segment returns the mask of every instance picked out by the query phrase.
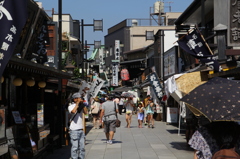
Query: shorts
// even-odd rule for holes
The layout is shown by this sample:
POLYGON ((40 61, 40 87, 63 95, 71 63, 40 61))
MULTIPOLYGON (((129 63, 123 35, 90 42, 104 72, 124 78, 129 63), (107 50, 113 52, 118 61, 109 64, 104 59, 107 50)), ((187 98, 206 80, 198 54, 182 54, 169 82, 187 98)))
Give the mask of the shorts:
POLYGON ((113 131, 115 134, 116 128, 116 120, 110 120, 108 121, 104 121, 104 132, 106 133, 110 133, 108 132, 113 131))
POLYGON ((138 120, 143 120, 144 118, 144 113, 138 113, 138 120))

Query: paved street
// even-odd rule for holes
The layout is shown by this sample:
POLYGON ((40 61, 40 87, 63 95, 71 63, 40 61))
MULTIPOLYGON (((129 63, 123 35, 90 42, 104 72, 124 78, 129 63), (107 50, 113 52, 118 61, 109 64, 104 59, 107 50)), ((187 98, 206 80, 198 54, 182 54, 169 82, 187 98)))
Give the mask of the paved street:
MULTIPOLYGON (((122 122, 121 127, 117 129, 112 145, 106 144, 105 135, 103 132, 103 129, 91 129, 86 137, 86 159, 150 159, 193 159, 193 150, 189 148, 186 144, 185 138, 183 132, 178 136, 178 130, 176 126, 168 124, 164 122, 159 121, 155 121, 155 129, 145 128, 138 128, 137 123, 137 119, 136 115, 133 116, 132 127, 130 128, 125 128, 126 123, 124 118, 125 114, 119 115, 119 117, 122 122)), ((56 150, 45 158, 49 159, 68 159, 70 156, 70 146, 66 146, 56 150)), ((91 125, 91 123, 87 123, 87 127, 91 125)))

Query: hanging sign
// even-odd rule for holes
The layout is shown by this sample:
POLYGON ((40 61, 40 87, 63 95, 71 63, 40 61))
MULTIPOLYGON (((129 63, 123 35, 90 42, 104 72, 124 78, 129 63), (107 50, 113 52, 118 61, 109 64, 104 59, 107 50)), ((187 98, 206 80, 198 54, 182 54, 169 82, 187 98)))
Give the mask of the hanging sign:
POLYGON ((162 91, 162 86, 158 77, 156 73, 157 72, 154 72, 150 74, 149 77, 150 82, 153 88, 154 92, 158 99, 162 99, 163 95, 163 91, 162 93, 163 89, 162 91))

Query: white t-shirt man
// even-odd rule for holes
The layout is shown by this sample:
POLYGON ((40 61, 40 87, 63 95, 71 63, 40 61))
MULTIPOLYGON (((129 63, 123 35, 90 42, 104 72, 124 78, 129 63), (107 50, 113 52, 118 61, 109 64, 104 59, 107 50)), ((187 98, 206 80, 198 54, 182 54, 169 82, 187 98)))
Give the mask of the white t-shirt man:
MULTIPOLYGON (((81 112, 76 114, 71 123, 69 128, 71 129, 69 130, 76 130, 83 129, 82 118, 83 110, 81 110, 81 112)), ((74 103, 72 103, 69 107, 68 105, 68 110, 70 114, 74 108, 76 104, 74 103)))

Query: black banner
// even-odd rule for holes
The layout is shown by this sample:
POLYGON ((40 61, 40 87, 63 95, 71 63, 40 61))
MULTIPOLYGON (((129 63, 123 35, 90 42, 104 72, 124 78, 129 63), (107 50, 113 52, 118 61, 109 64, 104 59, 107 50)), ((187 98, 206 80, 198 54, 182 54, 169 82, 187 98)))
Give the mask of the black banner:
POLYGON ((13 53, 17 43, 18 43, 19 37, 27 19, 27 0, 0 0, 0 23, 1 27, 0 32, 0 76, 2 75, 7 64, 13 53))
POLYGON ((179 40, 177 41, 180 47, 185 51, 201 61, 203 63, 209 66, 214 69, 214 71, 218 72, 220 71, 220 67, 218 61, 216 61, 215 57, 211 54, 210 49, 209 49, 207 44, 203 38, 198 30, 194 29, 191 33, 187 34, 179 40))
POLYGON ((47 58, 47 53, 46 44, 49 44, 49 38, 48 29, 47 20, 44 20, 43 25, 42 25, 40 34, 38 35, 37 44, 36 42, 37 48, 36 52, 38 56, 37 60, 38 62, 38 63, 42 64, 48 61, 47 58))
POLYGON ((155 73, 157 72, 155 72, 151 73, 149 76, 148 74, 148 78, 151 84, 155 94, 157 98, 161 100, 163 96, 163 93, 162 86, 159 79, 157 74, 155 73))

